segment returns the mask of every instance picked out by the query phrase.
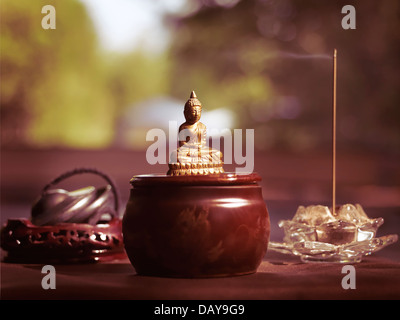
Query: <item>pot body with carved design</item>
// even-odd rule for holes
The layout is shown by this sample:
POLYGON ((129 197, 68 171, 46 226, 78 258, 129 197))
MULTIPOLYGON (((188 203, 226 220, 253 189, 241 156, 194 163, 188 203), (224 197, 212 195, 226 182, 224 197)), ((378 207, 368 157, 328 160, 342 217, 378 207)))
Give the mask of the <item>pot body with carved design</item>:
POLYGON ((126 252, 137 273, 143 275, 173 277, 215 277, 247 274, 256 272, 267 250, 270 228, 268 211, 262 196, 261 187, 257 184, 260 178, 256 173, 240 175, 226 173, 217 175, 199 176, 179 176, 145 175, 135 176, 131 181, 132 187, 130 196, 123 219, 123 238, 126 252))

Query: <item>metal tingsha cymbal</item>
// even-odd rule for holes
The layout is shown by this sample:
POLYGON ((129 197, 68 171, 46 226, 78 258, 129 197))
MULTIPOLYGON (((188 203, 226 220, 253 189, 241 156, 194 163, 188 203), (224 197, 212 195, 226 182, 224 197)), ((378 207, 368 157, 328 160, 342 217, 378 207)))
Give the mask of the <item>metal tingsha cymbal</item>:
POLYGON ((107 185, 106 187, 98 188, 91 186, 69 192, 62 189, 54 189, 45 191, 32 208, 32 223, 39 226, 46 225, 53 225, 59 223, 84 223, 95 224, 102 220, 102 216, 106 214, 109 221, 111 217, 116 215, 115 209, 113 208, 114 202, 111 185, 107 185))
POLYGON ((10 219, 1 231, 1 246, 8 254, 5 260, 20 263, 42 263, 46 262, 57 263, 92 262, 108 260, 125 257, 123 244, 121 219, 118 214, 119 208, 119 199, 117 190, 112 180, 105 174, 95 169, 84 168, 72 170, 61 175, 45 186, 39 198, 32 207, 31 214, 31 222, 27 219, 10 219), (109 184, 104 187, 97 188, 93 186, 86 187, 71 191, 52 187, 62 180, 77 174, 90 173, 101 175, 109 184))

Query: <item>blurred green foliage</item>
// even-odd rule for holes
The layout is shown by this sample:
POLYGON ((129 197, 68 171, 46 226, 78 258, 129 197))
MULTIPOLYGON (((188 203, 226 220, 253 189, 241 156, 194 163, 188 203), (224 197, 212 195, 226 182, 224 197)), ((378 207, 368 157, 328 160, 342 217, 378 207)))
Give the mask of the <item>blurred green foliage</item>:
POLYGON ((56 30, 44 30, 41 25, 42 17, 41 9, 48 1, 7 1, 2 1, 1 14, 1 57, 2 99, 1 103, 3 135, 2 142, 6 144, 31 143, 35 145, 99 146, 111 139, 111 129, 113 118, 110 96, 99 95, 104 86, 100 58, 96 50, 96 36, 84 9, 78 1, 57 1, 56 30), (104 130, 97 130, 100 126, 104 130))
POLYGON ((62 1, 53 1, 56 11, 56 30, 44 30, 40 24, 45 14, 41 14, 42 7, 50 2, 39 0, 1 0, 1 58, 1 108, 2 146, 66 147, 91 148, 108 147, 114 139, 115 123, 121 109, 132 103, 151 96, 156 93, 168 91, 168 62, 161 56, 147 56, 143 53, 116 54, 112 55, 100 50, 93 25, 82 3, 76 0, 62 1))
POLYGON ((369 148, 398 152, 400 148, 400 90, 400 2, 396 0, 375 1, 371 0, 358 1, 350 0, 327 1, 313 0, 194 0, 197 9, 186 16, 171 19, 174 38, 171 51, 174 63, 171 89, 177 95, 183 95, 187 90, 186 85, 178 80, 184 77, 208 99, 219 106, 228 105, 239 112, 242 127, 256 128, 256 145, 263 148, 280 147, 303 150, 309 148, 329 148, 331 144, 332 70, 332 55, 334 47, 338 49, 338 147, 369 148), (340 24, 345 15, 341 13, 342 7, 350 4, 356 8, 356 30, 344 30, 340 24))
POLYGON ((52 1, 57 10, 57 30, 43 30, 41 8, 50 2, 42 0, 2 0, 0 14, 1 70, 1 146, 71 147, 94 148, 108 147, 113 143, 117 121, 125 109, 140 101, 156 95, 169 95, 184 101, 193 88, 207 110, 225 106, 235 111, 240 119, 237 128, 255 128, 257 146, 262 149, 275 148, 301 149, 330 147, 331 135, 332 65, 331 56, 334 48, 338 48, 338 147, 376 148, 380 150, 400 150, 400 95, 399 90, 400 58, 400 4, 397 0, 333 1, 303 0, 187 0, 188 5, 192 10, 165 17, 172 34, 172 42, 167 51, 159 54, 138 51, 122 54, 108 53, 99 47, 93 25, 82 3, 77 0, 52 1), (343 30, 341 26, 341 8, 349 3, 356 7, 357 30, 343 30))
POLYGON ((155 95, 167 95, 170 91, 170 62, 165 54, 151 54, 138 51, 126 54, 110 54, 106 55, 105 62, 108 71, 107 75, 108 83, 108 88, 112 94, 118 115, 128 107, 132 107, 133 104, 152 97, 155 95))

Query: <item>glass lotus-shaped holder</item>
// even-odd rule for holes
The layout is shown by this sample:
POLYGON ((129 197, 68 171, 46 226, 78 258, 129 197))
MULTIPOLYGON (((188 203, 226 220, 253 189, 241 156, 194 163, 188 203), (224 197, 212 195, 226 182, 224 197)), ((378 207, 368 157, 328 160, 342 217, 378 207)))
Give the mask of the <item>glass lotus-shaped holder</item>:
POLYGON ((376 238, 376 233, 378 229, 384 222, 383 218, 376 218, 370 219, 359 204, 353 205, 347 204, 337 208, 335 216, 328 207, 320 205, 314 205, 306 207, 300 206, 297 211, 292 220, 283 220, 279 222, 279 226, 284 230, 284 243, 270 242, 269 249, 275 251, 287 254, 292 254, 300 257, 302 262, 323 262, 346 263, 356 263, 361 262, 363 256, 371 254, 397 241, 398 236, 394 234, 376 238))

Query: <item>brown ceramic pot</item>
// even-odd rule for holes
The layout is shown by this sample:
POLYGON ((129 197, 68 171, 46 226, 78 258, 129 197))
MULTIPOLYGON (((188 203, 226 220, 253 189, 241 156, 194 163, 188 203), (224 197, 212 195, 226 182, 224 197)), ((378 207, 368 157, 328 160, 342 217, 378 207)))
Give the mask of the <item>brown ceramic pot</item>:
POLYGON ((174 277, 211 277, 241 275, 255 272, 267 251, 270 229, 269 215, 262 196, 261 187, 256 183, 261 179, 256 173, 240 175, 225 173, 216 175, 200 176, 184 176, 142 175, 133 177, 131 182, 133 186, 123 219, 123 234, 125 249, 129 258, 137 273, 143 275, 174 277))

